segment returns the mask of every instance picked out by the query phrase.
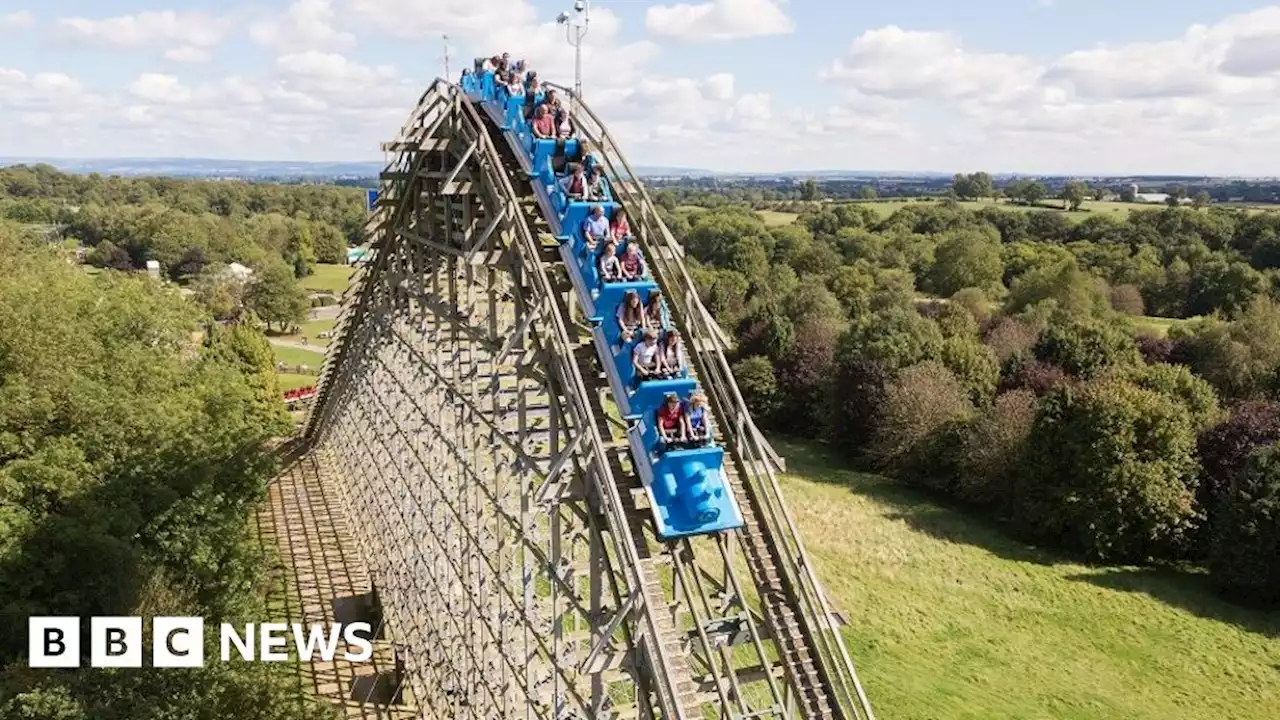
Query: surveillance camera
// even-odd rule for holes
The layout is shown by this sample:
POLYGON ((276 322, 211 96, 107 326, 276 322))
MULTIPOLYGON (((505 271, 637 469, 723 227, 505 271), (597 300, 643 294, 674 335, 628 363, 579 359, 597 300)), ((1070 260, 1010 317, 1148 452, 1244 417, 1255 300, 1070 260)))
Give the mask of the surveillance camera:
POLYGON ((569 16, 565 13, 561 12, 557 17, 556 20, 558 24, 565 24, 569 21, 569 16))
POLYGON ((574 7, 575 11, 579 12, 583 12, 585 8, 585 3, 581 0, 575 0, 574 7))

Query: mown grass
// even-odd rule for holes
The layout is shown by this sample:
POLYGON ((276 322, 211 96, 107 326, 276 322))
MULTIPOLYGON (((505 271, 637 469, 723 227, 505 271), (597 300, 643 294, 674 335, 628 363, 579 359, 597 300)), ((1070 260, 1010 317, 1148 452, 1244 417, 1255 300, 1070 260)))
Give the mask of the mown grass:
POLYGON ((324 359, 324 354, 291 347, 272 345, 277 361, 290 366, 306 365, 318 371, 322 366, 324 359))
POLYGON ((756 212, 763 220, 766 225, 771 227, 778 226, 783 226, 792 224, 798 217, 797 213, 782 212, 770 210, 760 210, 756 212))
POLYGON ((353 266, 326 264, 316 264, 313 274, 301 280, 303 288, 311 292, 326 292, 339 295, 346 290, 354 270, 353 266))
POLYGON ((1173 327, 1193 322, 1199 318, 1171 318, 1152 316, 1136 316, 1131 318, 1136 328, 1141 332, 1157 337, 1166 337, 1173 327))
POLYGON ((315 385, 318 380, 317 376, 291 374, 285 373, 278 374, 279 385, 282 392, 315 385))
POLYGON ((880 720, 1038 719, 1119 720, 1270 720, 1280 705, 1280 615, 1245 610, 1215 598, 1201 575, 1160 569, 1088 566, 1012 540, 998 528, 974 516, 936 504, 927 496, 883 477, 846 470, 832 454, 809 444, 778 442, 792 473, 781 478, 786 496, 833 604, 850 622, 843 632, 880 720))
POLYGON ((299 342, 305 337, 308 344, 324 348, 330 344, 330 338, 320 338, 320 333, 334 330, 336 319, 324 319, 310 320, 299 325, 297 332, 287 334, 274 331, 267 332, 269 336, 299 342))

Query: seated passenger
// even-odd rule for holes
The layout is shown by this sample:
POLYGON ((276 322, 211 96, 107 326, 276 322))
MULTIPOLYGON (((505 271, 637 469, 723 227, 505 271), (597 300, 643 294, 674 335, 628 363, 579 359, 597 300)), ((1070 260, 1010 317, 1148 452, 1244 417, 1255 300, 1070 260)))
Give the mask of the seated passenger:
POLYGON ((603 179, 597 169, 594 167, 587 171, 585 176, 586 186, 586 197, 591 200, 600 201, 606 201, 603 179))
POLYGON ((503 72, 509 71, 511 62, 509 53, 504 52, 499 60, 498 67, 503 72))
POLYGON ((650 292, 646 300, 644 307, 644 322, 647 327, 659 328, 663 328, 662 297, 660 290, 655 289, 650 292))
POLYGON ((540 85, 536 71, 530 71, 526 77, 525 82, 526 93, 535 94, 539 91, 540 85))
POLYGON ((519 74, 515 72, 511 72, 508 77, 506 86, 509 96, 515 97, 523 95, 525 91, 524 85, 520 80, 519 74))
POLYGON ((686 436, 691 446, 698 446, 705 445, 709 440, 709 414, 706 397, 702 390, 697 390, 691 396, 684 414, 686 436))
MULTIPOLYGON (((586 199, 586 181, 582 166, 577 163, 570 164, 570 172, 565 178, 561 180, 561 189, 570 201, 575 200, 580 201, 586 199)), ((607 220, 606 222, 606 234, 607 232, 607 220)))
POLYGON ((627 218, 625 209, 618 207, 615 211, 610 224, 610 239, 616 242, 620 242, 631 236, 629 225, 627 218))
POLYGON ((604 216, 603 206, 593 205, 587 218, 583 223, 582 230, 586 248, 594 254, 598 244, 608 240, 608 220, 604 216))
POLYGON ((540 106, 536 109, 531 126, 531 131, 535 138, 553 138, 555 131, 554 119, 549 113, 545 106, 540 106))
POLYGON ((620 261, 622 279, 629 281, 634 281, 642 279, 647 274, 647 268, 645 263, 637 248, 637 243, 631 241, 627 246, 623 256, 620 261))
POLYGON ((663 403, 656 412, 656 427, 662 446, 659 451, 664 451, 674 446, 678 446, 688 441, 686 424, 681 403, 677 394, 672 391, 665 395, 663 403))
POLYGON ((644 326, 644 311, 638 293, 634 290, 628 290, 618 308, 617 315, 618 322, 621 329, 620 338, 621 343, 628 343, 633 339, 635 332, 644 326))
POLYGON ((658 358, 659 362, 658 375, 664 378, 674 378, 679 376, 683 367, 683 357, 681 340, 678 330, 672 329, 667 331, 663 337, 658 358))
POLYGON ((637 386, 644 381, 653 379, 660 378, 661 365, 659 355, 658 339, 657 332, 652 329, 645 329, 642 341, 636 345, 632 353, 632 363, 635 373, 634 382, 637 386))
POLYGON ((623 280, 621 267, 619 259, 616 255, 616 245, 609 241, 605 246, 599 261, 599 269, 602 282, 618 282, 623 280))
POLYGON ((568 139, 574 137, 576 130, 569 116, 569 113, 559 109, 556 114, 557 136, 561 139, 568 139))

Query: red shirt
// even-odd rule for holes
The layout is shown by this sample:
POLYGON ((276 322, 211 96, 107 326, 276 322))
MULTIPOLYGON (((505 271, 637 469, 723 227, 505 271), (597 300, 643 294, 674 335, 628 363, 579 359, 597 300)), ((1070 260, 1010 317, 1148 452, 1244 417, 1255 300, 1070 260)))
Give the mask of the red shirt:
POLYGON ((612 222, 611 235, 613 239, 618 240, 630 235, 629 224, 625 217, 612 222))
POLYGON ((673 407, 665 403, 658 411, 658 418, 659 426, 665 430, 677 429, 680 425, 681 409, 679 403, 673 407))
POLYGON ((542 137, 554 137, 556 129, 554 118, 548 114, 544 114, 542 117, 533 119, 532 125, 535 135, 542 137))

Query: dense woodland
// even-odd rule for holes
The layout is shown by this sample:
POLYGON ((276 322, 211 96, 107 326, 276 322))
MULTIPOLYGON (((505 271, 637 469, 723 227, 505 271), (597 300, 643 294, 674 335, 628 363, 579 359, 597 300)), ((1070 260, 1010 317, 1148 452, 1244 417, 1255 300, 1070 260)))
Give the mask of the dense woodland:
POLYGON ((266 338, 249 324, 215 325, 203 308, 144 275, 111 272, 91 275, 67 261, 67 252, 10 222, 0 222, 0 603, 0 718, 112 719, 165 718, 246 718, 269 720, 318 717, 285 667, 269 664, 211 663, 206 668, 167 671, 91 669, 44 671, 25 668, 26 618, 31 615, 199 615, 211 622, 263 619, 262 551, 249 535, 249 513, 262 499, 276 463, 265 443, 289 430, 266 338))
POLYGON ((854 461, 887 472, 996 518, 1023 537, 1110 562, 1203 564, 1227 594, 1244 602, 1280 603, 1280 353, 1280 308, 1275 299, 1280 262, 1280 216, 1227 210, 1179 208, 1136 211, 1123 221, 1098 216, 1073 225, 1056 213, 967 208, 952 201, 908 204, 885 220, 859 204, 817 204, 790 226, 769 227, 746 205, 685 212, 670 193, 659 193, 662 212, 697 262, 695 277, 708 308, 738 339, 734 368, 755 416, 767 427, 831 443, 854 461), (1161 337, 1132 317, 1145 314, 1191 319, 1161 337))

